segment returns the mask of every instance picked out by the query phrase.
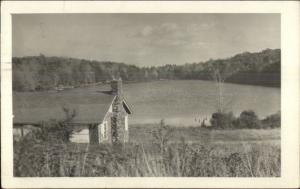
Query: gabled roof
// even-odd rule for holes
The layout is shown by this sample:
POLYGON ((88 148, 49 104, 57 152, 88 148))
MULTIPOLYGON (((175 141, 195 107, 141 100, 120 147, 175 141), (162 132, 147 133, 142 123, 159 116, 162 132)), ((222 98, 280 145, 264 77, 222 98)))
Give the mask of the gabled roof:
POLYGON ((128 114, 132 114, 131 108, 130 108, 124 98, 123 101, 123 106, 125 110, 128 114))
MULTIPOLYGON (((58 120, 62 120, 66 119, 66 114, 63 109, 66 108, 71 112, 74 110, 76 111, 76 115, 72 121, 72 122, 85 124, 92 123, 101 123, 109 108, 115 96, 111 94, 106 90, 102 90, 98 88, 90 88, 72 89, 64 91, 58 92, 54 91, 50 92, 30 92, 14 93, 13 98, 13 112, 14 116, 13 120, 14 124, 25 124, 23 123, 32 124, 37 124, 43 121, 48 121, 52 119, 58 120)), ((123 104, 124 107, 127 113, 131 113, 128 106, 123 104)))

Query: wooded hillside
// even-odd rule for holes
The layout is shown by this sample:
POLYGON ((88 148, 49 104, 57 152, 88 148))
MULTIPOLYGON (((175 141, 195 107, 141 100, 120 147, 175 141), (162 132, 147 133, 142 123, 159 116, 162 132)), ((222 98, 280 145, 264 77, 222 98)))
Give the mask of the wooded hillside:
POLYGON ((255 53, 246 52, 226 59, 209 60, 205 62, 191 63, 187 63, 183 65, 168 65, 156 67, 138 67, 134 65, 105 61, 94 61, 79 59, 60 57, 47 57, 43 55, 38 56, 20 57, 14 57, 12 61, 13 63, 13 91, 26 91, 49 90, 59 85, 70 86, 79 86, 85 84, 100 82, 104 82, 120 76, 125 81, 148 81, 162 79, 189 79, 212 80, 211 73, 211 68, 214 67, 220 70, 220 72, 226 72, 226 82, 267 86, 276 87, 280 87, 280 72, 281 68, 280 49, 271 50, 267 49, 261 52, 255 53))

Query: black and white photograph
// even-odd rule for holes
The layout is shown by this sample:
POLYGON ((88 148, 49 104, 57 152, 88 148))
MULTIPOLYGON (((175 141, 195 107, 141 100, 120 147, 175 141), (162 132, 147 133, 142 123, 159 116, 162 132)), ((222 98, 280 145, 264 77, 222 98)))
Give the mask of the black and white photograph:
POLYGON ((140 177, 149 176, 212 177, 216 176, 235 177, 280 177, 280 71, 281 65, 280 52, 280 14, 72 14, 39 14, 25 15, 21 14, 12 16, 13 45, 12 74, 13 74, 14 176, 136 176, 140 177))
POLYGON ((11 46, 12 150, 13 178, 78 177, 96 177, 103 178, 112 177, 159 178, 163 177, 190 178, 282 178, 282 127, 289 127, 282 120, 282 69, 286 63, 282 59, 282 22, 280 13, 175 13, 123 13, 114 12, 110 13, 23 13, 11 14, 11 46))

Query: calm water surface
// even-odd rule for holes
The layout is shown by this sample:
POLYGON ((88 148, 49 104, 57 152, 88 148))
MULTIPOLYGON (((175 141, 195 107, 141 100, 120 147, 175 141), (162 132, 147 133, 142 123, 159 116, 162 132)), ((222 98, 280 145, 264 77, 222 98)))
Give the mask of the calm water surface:
MULTIPOLYGON (((159 122, 163 118, 168 124, 179 125, 195 125, 199 124, 199 121, 207 117, 209 119, 211 115, 216 109, 217 90, 215 82, 194 80, 172 80, 168 81, 160 81, 141 83, 126 84, 123 86, 126 99, 131 106, 134 114, 130 117, 130 124, 145 123, 159 122)), ((256 86, 232 84, 224 84, 224 92, 226 107, 227 111, 232 111, 235 115, 239 115, 242 110, 254 110, 261 118, 276 112, 280 110, 280 89, 256 86)))

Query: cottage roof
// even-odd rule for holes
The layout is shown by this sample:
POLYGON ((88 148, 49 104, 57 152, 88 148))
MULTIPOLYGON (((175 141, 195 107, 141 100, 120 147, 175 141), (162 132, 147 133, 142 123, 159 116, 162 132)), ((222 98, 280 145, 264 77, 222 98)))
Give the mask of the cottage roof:
MULTIPOLYGON (((13 98, 13 112, 14 116, 13 120, 14 124, 37 124, 43 121, 47 121, 52 119, 59 120, 63 120, 67 117, 64 109, 68 109, 71 114, 74 109, 76 111, 76 115, 72 121, 72 122, 77 123, 101 123, 109 108, 115 96, 109 93, 109 88, 105 87, 95 87, 83 88, 69 89, 64 91, 38 92, 30 92, 14 93, 13 98)), ((125 110, 129 113, 131 113, 125 101, 123 103, 125 110)))

